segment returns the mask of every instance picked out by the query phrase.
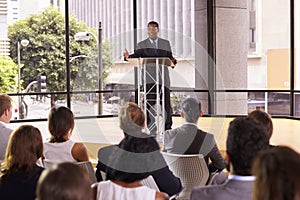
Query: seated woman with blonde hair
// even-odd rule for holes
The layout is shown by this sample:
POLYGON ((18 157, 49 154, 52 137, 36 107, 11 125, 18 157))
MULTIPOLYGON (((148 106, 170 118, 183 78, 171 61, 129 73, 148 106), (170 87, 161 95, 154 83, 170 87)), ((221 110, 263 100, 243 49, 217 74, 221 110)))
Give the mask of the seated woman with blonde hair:
POLYGON ((120 143, 118 147, 113 148, 113 151, 109 157, 108 166, 106 176, 106 181, 104 181, 97 183, 97 200, 129 200, 133 199, 152 200, 162 200, 169 199, 167 193, 160 192, 142 185, 141 181, 149 176, 151 171, 153 170, 153 164, 159 166, 157 158, 157 142, 151 138, 139 138, 129 135, 127 135, 120 143))
POLYGON ((84 144, 76 142, 70 139, 73 130, 75 125, 73 112, 68 108, 62 106, 60 107, 52 107, 48 119, 48 128, 51 135, 50 140, 44 143, 44 159, 53 163, 70 162, 77 162, 88 161, 89 159, 87 150, 84 144))
MULTIPOLYGON (((175 176, 168 166, 160 152, 160 148, 156 140, 151 136, 143 132, 143 128, 145 127, 145 116, 143 112, 140 107, 136 103, 129 102, 120 108, 119 115, 118 115, 120 127, 123 131, 125 137, 118 145, 114 145, 101 148, 98 152, 98 163, 96 172, 96 176, 98 181, 102 181, 101 171, 106 172, 111 163, 110 163, 109 159, 114 151, 113 150, 123 148, 119 145, 124 145, 130 139, 131 142, 136 145, 136 150, 134 146, 130 147, 126 147, 130 152, 141 153, 139 150, 146 151, 140 155, 152 155, 151 162, 136 162, 136 170, 144 170, 148 169, 148 174, 152 176, 155 181, 157 185, 159 190, 166 193, 170 196, 176 195, 178 193, 182 190, 181 182, 179 178, 175 176), (148 149, 146 148, 142 149, 139 145, 143 146, 146 142, 148 145, 148 149)), ((124 163, 130 162, 122 157, 122 159, 124 163)))
POLYGON ((43 170, 44 169, 36 165, 37 160, 42 156, 43 150, 43 144, 42 137, 40 131, 36 128, 30 125, 23 125, 16 129, 12 134, 9 140, 8 145, 6 151, 4 162, 2 163, 0 175, 0 200, 10 199, 14 199, 31 200, 35 199, 35 192, 37 183, 40 176, 43 170))

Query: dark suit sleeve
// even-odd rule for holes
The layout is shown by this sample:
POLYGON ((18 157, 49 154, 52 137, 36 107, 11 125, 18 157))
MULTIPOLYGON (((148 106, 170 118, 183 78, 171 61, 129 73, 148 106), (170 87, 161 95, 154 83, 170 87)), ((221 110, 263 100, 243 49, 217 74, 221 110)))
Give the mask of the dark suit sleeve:
POLYGON ((167 45, 168 49, 167 47, 168 56, 166 56, 172 60, 173 58, 174 60, 174 58, 172 54, 171 45, 170 47, 170 43, 167 39, 167 45))
POLYGON ((142 42, 141 42, 139 43, 138 43, 135 50, 134 49, 134 53, 129 55, 129 58, 135 58, 144 57, 143 52, 144 51, 142 47, 142 42))
POLYGON ((212 165, 209 166, 210 169, 209 170, 210 172, 218 170, 218 171, 223 170, 226 166, 225 161, 218 148, 216 144, 215 144, 212 149, 209 153, 208 156, 212 162, 212 165))
POLYGON ((178 193, 182 190, 182 187, 180 179, 173 174, 170 170, 168 166, 166 166, 158 170, 149 173, 153 176, 153 177, 157 185, 160 190, 161 191, 166 193, 170 196, 171 196, 178 193))

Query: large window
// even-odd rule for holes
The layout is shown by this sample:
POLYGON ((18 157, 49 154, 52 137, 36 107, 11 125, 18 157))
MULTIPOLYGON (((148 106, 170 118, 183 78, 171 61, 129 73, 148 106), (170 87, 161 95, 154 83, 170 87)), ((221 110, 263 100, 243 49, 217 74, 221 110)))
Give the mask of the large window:
POLYGON ((17 119, 33 119, 46 118, 50 107, 54 105, 70 105, 77 117, 116 115, 120 105, 127 101, 135 101, 135 78, 134 67, 123 59, 123 52, 126 47, 131 54, 134 50, 135 43, 147 38, 147 23, 152 20, 159 22, 160 28, 160 36, 170 41, 174 56, 179 60, 175 69, 170 69, 173 113, 178 115, 178 99, 189 96, 197 97, 203 102, 205 113, 210 114, 244 115, 256 108, 261 108, 273 115, 290 116, 291 101, 294 101, 295 117, 300 115, 300 73, 298 48, 300 44, 299 40, 300 3, 295 0, 294 11, 291 11, 290 1, 282 0, 246 0, 231 2, 215 1, 213 14, 209 13, 209 6, 195 0, 87 0, 35 1, 29 7, 24 0, 20 0, 20 6, 10 3, 6 19, 0 22, 1 27, 10 26, 0 51, 7 53, 10 47, 10 56, 15 64, 13 73, 16 80, 11 90, 7 91, 14 99, 17 119), (294 12, 295 65, 291 67, 290 56, 291 26, 290 19, 290 12, 294 12), (291 81, 290 77, 292 67, 294 67, 295 88, 294 99, 290 97, 291 81), (68 43, 66 42, 65 3, 68 3, 69 18, 68 31, 68 43), (11 18, 18 9, 18 21, 11 18), (102 41, 98 40, 101 31, 102 41), (99 52, 99 44, 101 44, 101 52, 99 52), (26 46, 24 40, 29 42, 26 46))

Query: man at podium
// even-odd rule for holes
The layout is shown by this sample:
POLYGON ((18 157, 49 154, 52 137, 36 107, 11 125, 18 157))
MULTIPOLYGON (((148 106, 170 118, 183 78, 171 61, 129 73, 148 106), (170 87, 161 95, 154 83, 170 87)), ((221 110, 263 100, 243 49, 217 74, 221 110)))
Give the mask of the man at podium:
MULTIPOLYGON (((124 52, 124 57, 126 61, 128 57, 129 58, 142 58, 167 57, 173 62, 173 66, 177 64, 177 60, 173 57, 171 47, 169 41, 158 37, 159 27, 158 23, 154 21, 150 21, 147 26, 148 38, 138 43, 134 52, 134 53, 129 55, 129 54, 126 48, 124 52)), ((147 73, 146 78, 146 88, 147 96, 146 96, 148 104, 147 105, 147 110, 150 110, 150 112, 155 112, 150 108, 155 105, 156 101, 156 88, 154 85, 158 79, 161 84, 161 75, 157 80, 156 73, 156 67, 155 63, 151 63, 146 65, 146 69, 147 73)), ((171 129, 172 125, 172 112, 170 98, 170 79, 169 74, 168 67, 165 67, 164 72, 164 84, 165 82, 164 92, 165 100, 164 98, 165 106, 166 117, 165 126, 165 130, 171 129)), ((155 114, 152 115, 147 112, 147 124, 150 128, 155 122, 154 118, 155 114)), ((160 86, 160 104, 162 104, 161 85, 160 86)), ((151 128, 149 132, 152 132, 151 128)))

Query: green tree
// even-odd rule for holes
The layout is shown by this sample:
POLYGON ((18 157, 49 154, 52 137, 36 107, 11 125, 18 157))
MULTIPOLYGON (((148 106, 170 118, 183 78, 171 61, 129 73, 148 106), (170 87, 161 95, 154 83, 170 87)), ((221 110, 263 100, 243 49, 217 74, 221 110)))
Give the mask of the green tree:
POLYGON ((18 71, 17 73, 18 68, 17 66, 10 57, 5 56, 1 56, 0 59, 0 93, 11 93, 16 92, 17 86, 17 80, 16 82, 18 71))
MULTIPOLYGON (((46 75, 47 79, 47 91, 66 91, 66 67, 65 48, 66 44, 65 39, 65 19, 61 12, 51 7, 38 14, 35 14, 23 20, 19 20, 9 27, 8 32, 8 36, 11 42, 11 56, 16 63, 17 61, 17 41, 27 38, 30 42, 28 46, 21 48, 21 63, 24 65, 21 70, 21 78, 23 81, 23 89, 31 82, 35 80, 38 75, 46 75)), ((79 42, 74 40, 74 35, 78 32, 86 31, 96 33, 96 30, 88 28, 86 24, 82 22, 78 22, 75 17, 70 16, 69 21, 70 31, 70 58, 79 55, 86 55, 88 58, 78 58, 70 63, 71 71, 71 88, 74 90, 94 90, 98 88, 97 42, 92 38, 88 41, 83 41, 79 42)), ((103 69, 102 80, 105 80, 113 63, 111 54, 111 45, 108 41, 104 41, 102 48, 105 56, 103 56, 103 69)))

